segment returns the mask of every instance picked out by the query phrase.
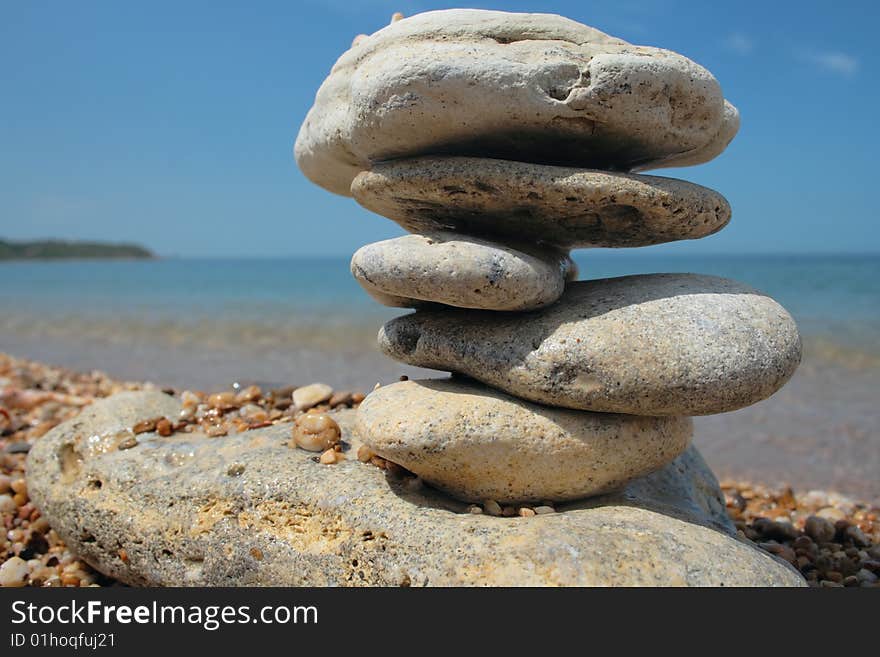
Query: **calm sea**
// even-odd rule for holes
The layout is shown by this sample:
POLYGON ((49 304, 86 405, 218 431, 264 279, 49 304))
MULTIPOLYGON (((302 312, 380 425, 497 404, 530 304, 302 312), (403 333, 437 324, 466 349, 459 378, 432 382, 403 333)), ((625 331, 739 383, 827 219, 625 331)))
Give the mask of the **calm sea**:
MULTIPOLYGON (((0 331, 6 334, 50 334, 57 337, 112 338, 117 335, 177 343, 194 338, 209 342, 233 339, 258 345, 293 339, 298 346, 326 346, 341 338, 356 340, 367 335, 371 340, 379 323, 402 311, 381 308, 367 297, 349 274, 347 258, 320 259, 167 259, 151 261, 80 261, 8 263, 0 265, 0 331)), ((875 356, 880 349, 880 256, 681 256, 628 255, 618 252, 600 251, 576 255, 583 279, 653 272, 696 272, 724 276, 745 282, 773 296, 791 312, 805 335, 875 356)))

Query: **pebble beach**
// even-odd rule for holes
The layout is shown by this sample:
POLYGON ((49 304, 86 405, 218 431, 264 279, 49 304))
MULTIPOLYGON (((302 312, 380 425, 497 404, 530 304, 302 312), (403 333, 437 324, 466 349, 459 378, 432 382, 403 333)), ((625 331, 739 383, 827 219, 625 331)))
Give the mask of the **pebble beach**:
MULTIPOLYGON (((4 528, 0 540, 0 586, 112 586, 118 583, 97 572, 71 552, 28 497, 25 463, 30 447, 56 425, 75 416, 95 400, 121 391, 158 389, 154 383, 117 381, 98 371, 84 373, 0 353, 0 511, 4 528)), ((729 513, 740 537, 796 567, 813 587, 877 587, 880 573, 880 507, 830 491, 794 489, 780 482, 721 481, 729 513)), ((303 408, 317 412, 335 407, 356 407, 364 397, 362 393, 312 385, 289 385, 265 391, 256 386, 240 386, 212 392, 164 389, 167 394, 180 396, 186 410, 185 418, 156 418, 150 426, 134 427, 134 431, 157 431, 159 435, 200 430, 223 441, 223 436, 286 421, 291 424, 292 445, 312 444, 328 426, 318 415, 302 415, 303 408)), ((526 516, 554 511, 551 507, 496 509, 487 504, 467 507, 466 512, 526 516)), ((325 453, 315 456, 328 465, 335 461, 325 453)), ((395 465, 375 458, 377 467, 391 468, 395 465)), ((368 461, 372 455, 361 452, 356 457, 368 461)))

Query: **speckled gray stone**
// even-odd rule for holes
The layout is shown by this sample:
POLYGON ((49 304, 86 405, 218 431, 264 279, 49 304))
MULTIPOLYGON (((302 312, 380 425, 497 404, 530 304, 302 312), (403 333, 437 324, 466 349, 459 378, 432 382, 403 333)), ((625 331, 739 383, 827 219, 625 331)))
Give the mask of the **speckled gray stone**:
POLYGON ((370 394, 357 411, 357 436, 379 455, 401 465, 438 488, 462 500, 478 502, 488 499, 503 503, 575 500, 620 488, 634 478, 653 472, 668 464, 687 448, 692 434, 691 418, 655 417, 574 411, 528 403, 472 381, 444 379, 400 382, 381 387, 370 394))
POLYGON ((354 197, 363 207, 393 220, 412 233, 446 228, 470 234, 496 235, 541 241, 564 248, 589 247, 635 247, 703 237, 723 229, 731 217, 730 207, 722 195, 699 185, 668 178, 570 168, 494 159, 434 156, 379 163, 356 177, 351 188, 354 197))
POLYGON ((322 85, 297 137, 294 154, 301 170, 312 181, 333 192, 347 196, 352 179, 375 162, 428 154, 476 155, 554 164, 623 170, 686 154, 689 165, 712 158, 735 131, 718 82, 707 70, 680 54, 653 47, 632 45, 587 26, 556 15, 457 9, 422 13, 394 23, 359 42, 341 56, 322 85))
POLYGON ((421 311, 391 320, 378 333, 381 350, 395 359, 416 366, 463 373, 521 398, 550 405, 596 411, 650 415, 702 415, 731 411, 757 402, 773 394, 791 377, 801 359, 801 341, 793 318, 774 300, 743 284, 721 278, 691 274, 652 274, 570 283, 557 304, 535 312, 515 314, 449 310, 445 312, 421 311))
POLYGON ((380 302, 397 307, 416 307, 428 302, 466 308, 518 311, 538 308, 554 302, 562 293, 572 262, 564 252, 525 246, 514 247, 464 235, 445 232, 435 232, 424 235, 408 235, 367 245, 356 251, 351 262, 351 272, 364 289, 380 302))
MULTIPOLYGON (((562 512, 528 518, 501 518, 465 513, 465 505, 425 487, 414 489, 406 480, 389 478, 379 469, 350 458, 336 466, 316 464, 311 453, 288 447, 290 424, 217 438, 186 434, 163 438, 153 434, 139 434, 137 447, 120 451, 116 447, 137 420, 176 413, 181 405, 158 392, 125 393, 97 402, 44 436, 30 451, 27 465, 29 494, 70 548, 102 572, 134 585, 236 586, 241 585, 307 586, 342 585, 583 585, 803 586, 801 576, 769 555, 710 526, 732 531, 716 481, 692 448, 667 467, 630 485, 622 493, 558 507, 562 512)), ((335 415, 355 450, 350 427, 352 411, 335 415)))

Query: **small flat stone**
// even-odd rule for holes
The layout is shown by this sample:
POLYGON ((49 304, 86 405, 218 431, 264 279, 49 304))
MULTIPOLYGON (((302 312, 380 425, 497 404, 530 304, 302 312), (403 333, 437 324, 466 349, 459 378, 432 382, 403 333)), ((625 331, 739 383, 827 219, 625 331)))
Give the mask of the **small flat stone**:
MULTIPOLYGON (((618 494, 557 506, 556 513, 524 518, 466 514, 467 505, 424 486, 413 489, 406 478, 388 476, 378 468, 349 457, 331 467, 312 462, 313 453, 287 447, 289 423, 212 439, 199 434, 177 434, 164 438, 152 433, 141 434, 138 450, 113 450, 115 435, 140 420, 161 415, 172 417, 182 408, 175 399, 157 392, 120 393, 86 407, 77 417, 56 427, 36 443, 27 460, 28 488, 35 503, 72 551, 103 573, 135 586, 254 586, 484 585, 803 586, 805 582, 795 571, 752 546, 734 539, 717 482, 693 448, 656 473, 637 480, 618 494)), ((333 413, 343 432, 343 441, 357 451, 358 442, 351 429, 354 410, 333 413)))
POLYGON ((17 556, 12 556, 0 565, 0 587, 9 588, 25 587, 29 573, 28 565, 26 561, 17 556))
POLYGON ((801 341, 793 318, 777 302, 745 285, 722 278, 690 274, 651 274, 570 283, 555 305, 526 314, 504 314, 475 311, 424 310, 388 321, 378 335, 382 351, 395 359, 416 366, 462 373, 519 397, 544 404, 592 411, 646 415, 704 415, 735 410, 767 398, 788 381, 801 359, 801 341))
POLYGON ((382 303, 398 307, 417 307, 429 302, 465 308, 514 311, 534 309, 552 303, 562 294, 572 261, 562 252, 524 247, 516 248, 460 234, 437 232, 424 235, 409 235, 364 246, 355 253, 351 262, 351 272, 366 291, 382 303))
POLYGON ((304 386, 295 389, 292 394, 292 399, 296 410, 306 410, 329 400, 333 393, 333 388, 327 384, 321 383, 315 383, 304 386))
POLYGON ((429 154, 476 155, 551 164, 622 170, 672 162, 675 166, 703 162, 718 154, 734 135, 738 124, 727 110, 719 83, 707 70, 682 55, 658 48, 632 45, 593 28, 556 15, 457 9, 422 13, 397 22, 361 40, 338 59, 319 91, 297 137, 294 156, 307 178, 333 192, 348 196, 352 178, 376 162, 429 154))
POLYGON ((384 386, 368 395, 357 411, 357 435, 373 452, 410 470, 425 481, 461 500, 476 502, 489 499, 503 503, 574 500, 621 488, 631 480, 664 467, 686 449, 693 431, 690 417, 649 417, 576 411, 531 404, 475 382, 445 379, 402 382, 384 386))
POLYGON ((676 179, 535 164, 495 159, 433 156, 379 163, 356 177, 350 190, 357 201, 367 209, 394 220, 411 233, 444 229, 479 235, 496 235, 547 243, 565 249, 584 247, 636 247, 687 239, 698 239, 721 230, 731 218, 730 206, 721 194, 707 188, 676 179))

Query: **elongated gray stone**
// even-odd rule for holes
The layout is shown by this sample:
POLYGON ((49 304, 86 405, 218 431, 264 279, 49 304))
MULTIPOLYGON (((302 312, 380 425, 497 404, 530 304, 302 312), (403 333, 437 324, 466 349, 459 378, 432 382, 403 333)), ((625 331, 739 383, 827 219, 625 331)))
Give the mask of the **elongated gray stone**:
POLYGON ((587 26, 556 15, 457 9, 422 13, 395 23, 360 41, 340 57, 322 85, 297 137, 294 156, 307 178, 333 192, 348 195, 352 178, 379 161, 430 154, 472 155, 595 168, 624 170, 687 153, 688 164, 707 160, 719 152, 719 143, 732 137, 736 127, 725 107, 720 85, 708 71, 680 54, 653 47, 632 45, 587 26))
POLYGON ((336 414, 350 458, 334 466, 315 463, 312 453, 288 447, 289 423, 213 439, 194 433, 163 438, 155 434, 139 434, 135 448, 117 449, 137 421, 159 415, 175 416, 181 407, 177 400, 157 392, 122 393, 95 403, 36 442, 29 455, 27 467, 29 495, 70 548, 100 571, 129 584, 157 586, 500 585, 804 586, 803 579, 791 568, 723 531, 732 531, 716 481, 693 448, 665 468, 634 483, 620 493, 557 507, 558 513, 527 518, 501 518, 467 513, 466 505, 406 478, 398 479, 352 457, 359 444, 351 431, 352 411, 336 414))
POLYGON ((384 304, 401 307, 416 307, 428 302, 466 308, 518 311, 538 308, 552 303, 562 294, 567 276, 574 265, 565 253, 549 249, 521 246, 516 248, 465 235, 445 232, 435 232, 425 235, 409 235, 367 245, 356 251, 351 262, 351 273, 371 295, 384 304))
POLYGON ((704 415, 734 410, 757 402, 773 394, 791 377, 801 359, 801 340, 792 317, 772 299, 743 284, 721 278, 691 274, 651 274, 571 283, 555 305, 526 314, 503 314, 472 311, 420 311, 388 321, 379 334, 379 344, 387 355, 411 365, 463 373, 521 398, 550 405, 587 410, 642 415, 704 415))
POLYGON ((503 503, 574 500, 621 488, 629 481, 664 467, 687 448, 692 432, 691 418, 655 417, 586 412, 542 406, 517 399, 478 383, 448 379, 399 382, 373 391, 357 410, 357 432, 361 440, 379 455, 401 465, 456 498, 477 502, 488 499, 503 503))
POLYGON ((581 247, 636 247, 686 239, 697 239, 719 231, 728 223, 732 211, 722 195, 699 185, 668 178, 541 165, 495 159, 435 156, 380 163, 356 177, 351 188, 354 198, 367 209, 392 219, 412 233, 444 229, 479 235, 494 235, 521 240, 527 238, 567 249, 581 247))

